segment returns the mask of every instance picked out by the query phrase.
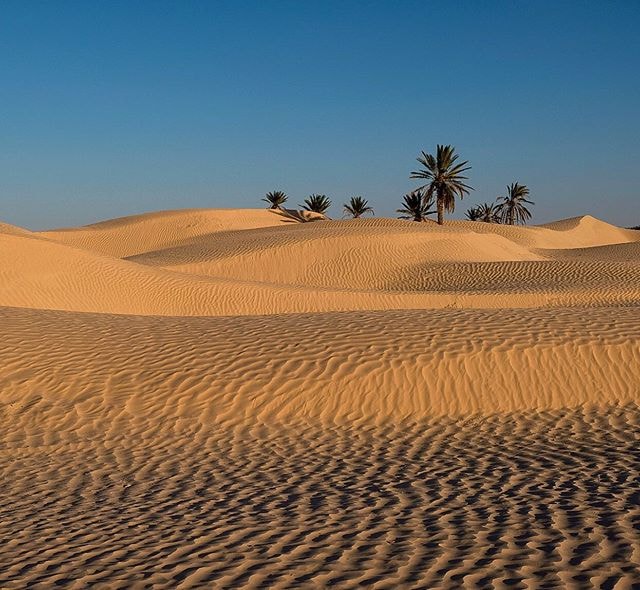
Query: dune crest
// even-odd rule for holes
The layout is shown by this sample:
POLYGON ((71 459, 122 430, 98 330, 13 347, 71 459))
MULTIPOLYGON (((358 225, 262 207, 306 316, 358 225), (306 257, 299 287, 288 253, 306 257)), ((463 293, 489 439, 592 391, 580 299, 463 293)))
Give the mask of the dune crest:
POLYGON ((83 228, 33 234, 15 230, 0 233, 0 305, 88 312, 153 315, 216 316, 397 309, 486 308, 516 307, 630 305, 640 301, 640 266, 634 253, 640 236, 590 218, 578 218, 543 227, 522 228, 467 222, 450 222, 444 226, 383 219, 299 223, 270 210, 191 210, 134 216, 83 228))
POLYGON ((9 235, 21 236, 28 237, 38 237, 35 233, 21 227, 2 222, 0 220, 0 234, 9 235))
POLYGON ((271 210, 249 209, 187 209, 146 213, 101 222, 82 227, 46 231, 40 233, 45 237, 69 245, 116 257, 126 257, 177 244, 194 237, 222 231, 241 230, 282 225, 288 223, 295 223, 296 219, 284 217, 271 210))

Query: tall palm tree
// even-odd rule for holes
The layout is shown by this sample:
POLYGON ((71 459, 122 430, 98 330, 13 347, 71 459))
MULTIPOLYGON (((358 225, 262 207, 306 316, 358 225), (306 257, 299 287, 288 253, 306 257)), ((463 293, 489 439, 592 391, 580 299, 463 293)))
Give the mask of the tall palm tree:
POLYGON ((433 208, 435 199, 433 195, 427 195, 418 189, 406 194, 403 198, 403 207, 397 210, 401 219, 410 219, 417 222, 421 222, 425 220, 427 216, 436 212, 433 208))
POLYGON ((270 209, 281 209, 283 204, 287 201, 288 197, 283 191, 269 191, 262 200, 271 204, 270 209))
POLYGON ((363 215, 367 213, 375 214, 373 208, 369 206, 367 200, 360 196, 350 197, 349 203, 346 203, 342 206, 344 207, 345 215, 351 216, 353 218, 359 218, 363 215))
POLYGON ((531 212, 526 208, 525 204, 533 205, 535 203, 527 199, 530 192, 526 185, 521 185, 517 182, 507 186, 507 196, 498 197, 499 203, 497 207, 497 211, 498 215, 503 222, 510 225, 524 223, 531 218, 531 212))
POLYGON ((304 210, 310 211, 322 214, 325 214, 332 204, 330 200, 326 195, 320 194, 312 194, 304 200, 304 204, 300 205, 304 210))
POLYGON ((463 182, 468 178, 461 174, 470 169, 467 161, 456 163, 459 157, 452 146, 437 145, 436 157, 423 151, 417 160, 424 168, 411 173, 410 178, 425 179, 429 182, 420 188, 426 191, 426 196, 436 195, 438 225, 442 225, 444 220, 444 212, 454 212, 456 195, 462 198, 474 189, 463 182))

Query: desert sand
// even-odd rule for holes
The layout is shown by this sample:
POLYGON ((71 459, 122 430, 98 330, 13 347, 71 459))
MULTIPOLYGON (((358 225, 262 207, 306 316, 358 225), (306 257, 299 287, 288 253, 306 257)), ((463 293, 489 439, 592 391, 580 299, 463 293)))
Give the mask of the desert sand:
POLYGON ((443 226, 382 218, 305 223, 303 216, 263 210, 186 210, 144 214, 77 228, 35 232, 0 222, 0 588, 638 588, 640 575, 640 231, 625 230, 588 216, 527 228, 450 220, 443 226))

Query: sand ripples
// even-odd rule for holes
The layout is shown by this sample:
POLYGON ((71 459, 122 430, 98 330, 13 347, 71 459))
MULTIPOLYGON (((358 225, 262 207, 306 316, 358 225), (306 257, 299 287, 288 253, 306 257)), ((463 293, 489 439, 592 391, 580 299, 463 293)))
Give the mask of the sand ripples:
POLYGON ((479 417, 364 429, 270 426, 248 429, 220 429, 157 444, 134 436, 126 443, 33 448, 0 461, 1 482, 0 519, 0 584, 4 587, 49 587, 266 588, 359 587, 384 588, 629 588, 640 578, 640 454, 636 446, 640 431, 640 410, 635 406, 609 408, 608 412, 571 411, 479 417))
POLYGON ((0 578, 0 588, 347 588, 636 589, 640 579, 640 277, 637 259, 639 236, 586 216, 532 229, 453 221, 443 227, 384 219, 302 224, 267 211, 198 211, 135 216, 82 228, 37 234, 0 224, 0 578))
POLYGON ((36 233, 0 225, 0 305, 72 311, 145 315, 210 316, 399 309, 479 308, 632 305, 640 302, 640 268, 637 259, 640 235, 587 217, 569 220, 545 227, 521 228, 469 222, 452 222, 444 226, 384 219, 300 223, 265 210, 188 210, 137 216, 70 230, 36 233))
POLYGON ((325 423, 396 422, 423 416, 560 408, 604 402, 628 403, 637 400, 640 332, 636 308, 626 308, 546 310, 424 310, 222 318, 161 318, 0 309, 4 332, 0 347, 0 406, 8 419, 6 433, 47 435, 54 438, 107 427, 117 433, 124 428, 151 429, 186 419, 201 423, 235 424, 250 421, 317 419, 325 423))

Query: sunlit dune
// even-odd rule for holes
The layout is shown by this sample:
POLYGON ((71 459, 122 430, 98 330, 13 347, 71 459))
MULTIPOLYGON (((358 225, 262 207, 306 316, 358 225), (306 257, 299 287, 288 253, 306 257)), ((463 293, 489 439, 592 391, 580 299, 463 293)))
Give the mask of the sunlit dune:
POLYGON ((588 217, 558 223, 548 227, 525 228, 456 221, 443 226, 387 219, 300 223, 271 211, 239 210, 235 219, 232 210, 200 210, 149 214, 60 232, 22 233, 14 229, 0 234, 0 304, 7 306, 105 313, 186 316, 255 315, 312 312, 398 309, 485 308, 631 304, 639 300, 640 267, 635 256, 626 256, 638 239, 636 232, 622 230, 588 217))
POLYGON ((0 222, 0 412, 1 420, 0 587, 324 588, 635 587, 640 559, 637 444, 640 427, 640 234, 585 216, 529 228, 453 220, 442 226, 391 219, 327 220, 292 210, 166 210, 79 227, 35 233, 0 222))
POLYGON ((252 209, 218 209, 214 210, 198 209, 154 212, 115 219, 77 228, 71 228, 42 232, 42 235, 65 244, 117 257, 125 257, 176 245, 195 237, 223 231, 252 229, 280 225, 296 221, 276 212, 252 209))

